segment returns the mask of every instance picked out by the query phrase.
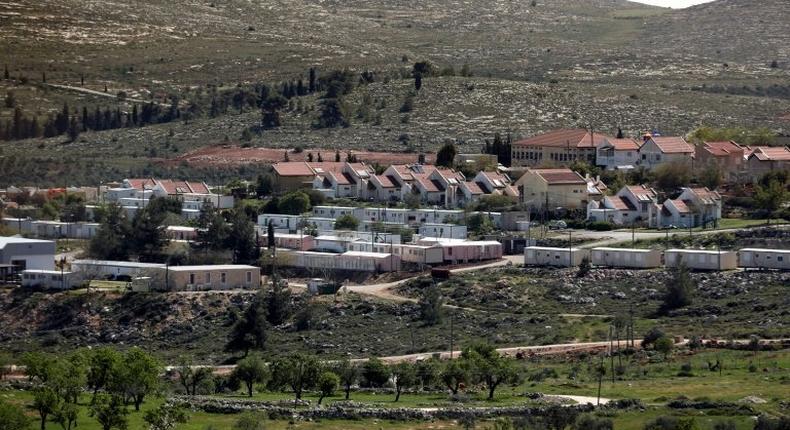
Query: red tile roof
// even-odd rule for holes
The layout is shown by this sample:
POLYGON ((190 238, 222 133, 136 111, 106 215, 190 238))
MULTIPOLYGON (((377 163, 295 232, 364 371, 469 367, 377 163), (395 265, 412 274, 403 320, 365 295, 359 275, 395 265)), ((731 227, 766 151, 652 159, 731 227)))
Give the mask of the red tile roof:
POLYGON ((739 154, 742 156, 744 152, 744 148, 739 145, 733 141, 721 141, 717 142, 704 142, 702 149, 708 152, 712 155, 717 156, 727 156, 731 154, 739 154))
POLYGON ((473 181, 472 181, 460 183, 464 185, 471 194, 484 194, 484 192, 478 183, 477 183, 473 181))
POLYGON ((761 161, 790 161, 790 148, 786 147, 771 147, 762 146, 758 147, 750 147, 751 154, 761 161))
POLYGON ((636 210, 636 209, 631 202, 624 198, 616 196, 609 197, 609 199, 613 204, 616 209, 621 210, 636 210))
POLYGON ((387 175, 377 175, 376 178, 383 188, 394 188, 396 187, 394 178, 391 177, 387 175))
POLYGON ((516 146, 541 147, 564 147, 569 146, 575 148, 593 148, 609 137, 595 132, 591 140, 590 132, 585 129, 560 129, 518 141, 513 144, 516 146))
POLYGON ((716 200, 721 200, 721 196, 718 192, 712 191, 705 187, 700 188, 691 188, 690 191, 691 191, 706 204, 713 204, 716 200))
POLYGON ((687 213, 691 212, 688 206, 687 205, 685 201, 678 199, 674 199, 676 200, 670 200, 680 213, 687 213))
POLYGON ((681 137, 655 137, 650 138, 663 153, 694 153, 694 147, 688 143, 681 137))
POLYGON ((582 176, 572 170, 559 168, 560 169, 532 169, 532 171, 543 178, 549 185, 566 184, 582 184, 586 185, 586 182, 582 176))
POLYGON ((150 178, 146 179, 127 179, 127 181, 133 189, 142 190, 144 186, 146 190, 151 190, 156 186, 160 186, 169 194, 184 194, 188 193, 203 194, 210 194, 211 192, 207 185, 202 182, 183 181, 166 179, 159 179, 150 178))
POLYGON ((440 191, 436 184, 428 178, 429 174, 423 173, 413 173, 412 175, 415 181, 421 184, 424 189, 428 192, 436 192, 440 191))
POLYGON ((643 185, 637 185, 635 186, 626 186, 626 188, 640 200, 653 200, 658 196, 654 190, 643 185))
POLYGON ((629 138, 607 138, 607 142, 609 142, 616 150, 621 151, 638 150, 640 146, 636 140, 629 138))
POLYGON ((282 162, 273 164, 273 168, 278 176, 312 176, 316 174, 311 167, 305 162, 282 162))

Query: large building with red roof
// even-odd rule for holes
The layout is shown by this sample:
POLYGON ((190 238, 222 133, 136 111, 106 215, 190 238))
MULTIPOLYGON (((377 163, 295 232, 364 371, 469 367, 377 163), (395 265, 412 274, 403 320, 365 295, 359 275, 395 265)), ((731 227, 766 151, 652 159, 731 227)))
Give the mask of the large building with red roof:
POLYGON ((722 141, 708 142, 706 141, 696 147, 695 165, 700 168, 714 167, 718 169, 722 180, 726 182, 740 182, 745 166, 745 148, 733 141, 722 141))
POLYGON ((546 167, 566 166, 576 161, 583 161, 595 166, 596 160, 596 148, 604 142, 609 136, 597 133, 593 133, 585 129, 560 129, 514 142, 512 146, 512 162, 513 166, 546 167))
POLYGON ((745 167, 747 179, 753 182, 757 181, 768 172, 777 171, 790 170, 790 148, 786 147, 751 146, 745 148, 745 167))

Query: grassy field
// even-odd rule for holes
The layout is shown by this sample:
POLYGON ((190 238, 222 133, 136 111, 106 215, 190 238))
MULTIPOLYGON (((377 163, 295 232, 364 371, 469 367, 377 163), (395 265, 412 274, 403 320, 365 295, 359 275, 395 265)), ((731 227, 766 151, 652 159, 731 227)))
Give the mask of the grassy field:
MULTIPOLYGON (((787 400, 787 390, 790 383, 790 351, 762 351, 756 354, 749 351, 707 350, 693 352, 686 350, 678 352, 665 361, 656 355, 643 356, 638 359, 623 357, 625 370, 613 384, 608 373, 603 381, 601 394, 603 398, 625 399, 640 399, 648 408, 644 411, 613 411, 605 413, 614 420, 616 429, 640 429, 645 422, 660 415, 694 416, 701 429, 709 429, 718 421, 734 419, 739 429, 751 429, 751 415, 733 411, 736 403, 754 408, 752 414, 765 413, 776 415, 784 413, 781 403, 787 400), (667 401, 682 397, 696 401, 729 402, 730 406, 696 409, 674 409, 667 406, 667 401), (682 363, 691 363, 694 376, 684 377, 676 376, 682 363), (705 363, 718 360, 723 364, 723 372, 710 372, 705 363), (741 402, 746 396, 755 396, 766 402, 759 404, 741 402), (757 371, 750 371, 750 364, 756 365, 757 371)), ((591 369, 598 361, 597 357, 583 355, 563 358, 534 358, 519 363, 528 376, 527 382, 515 387, 503 387, 497 391, 496 401, 485 401, 482 392, 468 391, 470 399, 463 405, 481 407, 530 404, 535 402, 524 397, 524 393, 533 392, 570 395, 597 396, 597 381, 591 369)), ((407 422, 322 420, 317 422, 270 421, 267 428, 340 429, 361 429, 376 426, 399 429, 453 428, 458 424, 451 422, 407 422)), ((400 401, 395 403, 393 394, 352 393, 351 400, 377 407, 408 407, 425 408, 458 406, 444 394, 403 394, 400 401)), ((237 418, 233 415, 222 415, 193 412, 189 423, 178 427, 179 430, 205 430, 210 424, 220 429, 228 428, 237 418)), ((23 406, 31 405, 31 394, 23 391, 0 391, 0 399, 23 406)), ((142 428, 142 415, 145 410, 156 407, 162 402, 162 398, 152 398, 145 403, 142 412, 129 411, 130 429, 142 428)), ((253 398, 257 400, 286 400, 293 398, 287 393, 257 392, 253 398)), ((93 418, 89 417, 86 408, 82 406, 79 424, 82 429, 98 429, 93 418)), ((342 400, 342 392, 323 400, 327 405, 342 400)), ((304 399, 316 404, 318 399, 315 393, 307 393, 304 399)), ((248 398, 240 393, 223 398, 248 398)), ((86 394, 80 402, 85 406, 90 400, 86 394)), ((492 422, 481 422, 481 428, 489 428, 492 422)), ((51 423, 46 429, 56 429, 51 423)))

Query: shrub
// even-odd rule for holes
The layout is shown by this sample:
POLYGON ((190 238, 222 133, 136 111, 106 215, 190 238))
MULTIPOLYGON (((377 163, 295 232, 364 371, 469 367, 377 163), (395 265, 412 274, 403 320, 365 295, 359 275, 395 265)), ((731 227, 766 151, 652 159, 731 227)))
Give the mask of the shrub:
POLYGON ((694 376, 693 371, 693 369, 691 363, 683 363, 680 368, 680 370, 678 374, 679 377, 690 377, 694 376))

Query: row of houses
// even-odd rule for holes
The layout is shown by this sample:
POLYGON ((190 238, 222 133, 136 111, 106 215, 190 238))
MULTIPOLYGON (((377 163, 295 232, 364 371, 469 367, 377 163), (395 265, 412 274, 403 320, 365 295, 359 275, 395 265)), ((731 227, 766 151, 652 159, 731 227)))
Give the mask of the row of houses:
MULTIPOLYGON (((95 237, 100 227, 100 223, 86 222, 72 222, 41 220, 36 220, 29 218, 21 218, 3 217, 0 221, 6 229, 21 235, 37 238, 59 239, 63 238, 74 239, 83 239, 88 240, 95 237)), ((184 241, 195 240, 197 235, 197 228, 186 226, 166 226, 165 233, 168 238, 172 240, 182 240, 184 241)))
POLYGON ((663 267, 672 268, 683 264, 691 270, 707 270, 764 269, 790 270, 790 249, 770 249, 746 248, 734 251, 691 249, 669 249, 664 251, 657 249, 638 249, 601 247, 589 249, 543 247, 531 246, 524 249, 525 265, 530 266, 555 267, 578 267, 586 258, 592 266, 603 267, 646 269, 651 269, 663 267))
MULTIPOLYGON (((214 193, 206 183, 202 182, 149 178, 136 179, 125 179, 119 184, 103 189, 102 199, 104 202, 117 204, 123 208, 129 218, 133 217, 137 211, 146 207, 153 199, 165 197, 174 198, 182 203, 181 216, 186 219, 197 219, 204 204, 210 204, 219 209, 228 209, 234 207, 234 196, 214 193)), ((88 205, 86 208, 89 219, 93 219, 93 213, 96 209, 96 205, 88 205)))
POLYGON ((608 222, 618 225, 645 225, 652 228, 666 228, 670 227, 687 228, 710 225, 715 225, 722 216, 722 198, 719 193, 703 187, 693 188, 683 188, 679 196, 674 199, 666 199, 662 203, 658 203, 658 194, 655 190, 644 185, 625 186, 612 196, 605 196, 599 201, 591 201, 587 206, 587 219, 593 221, 601 221, 608 222))
POLYGON ((613 137, 583 129, 560 129, 514 142, 512 146, 512 161, 514 166, 540 167, 545 166, 565 166, 581 161, 610 170, 627 170, 643 167, 649 170, 668 163, 681 163, 697 168, 713 165, 718 167, 723 179, 728 182, 754 182, 770 171, 790 169, 790 147, 750 146, 741 145, 733 141, 704 142, 695 146, 680 136, 663 136, 647 133, 639 139, 613 137))

